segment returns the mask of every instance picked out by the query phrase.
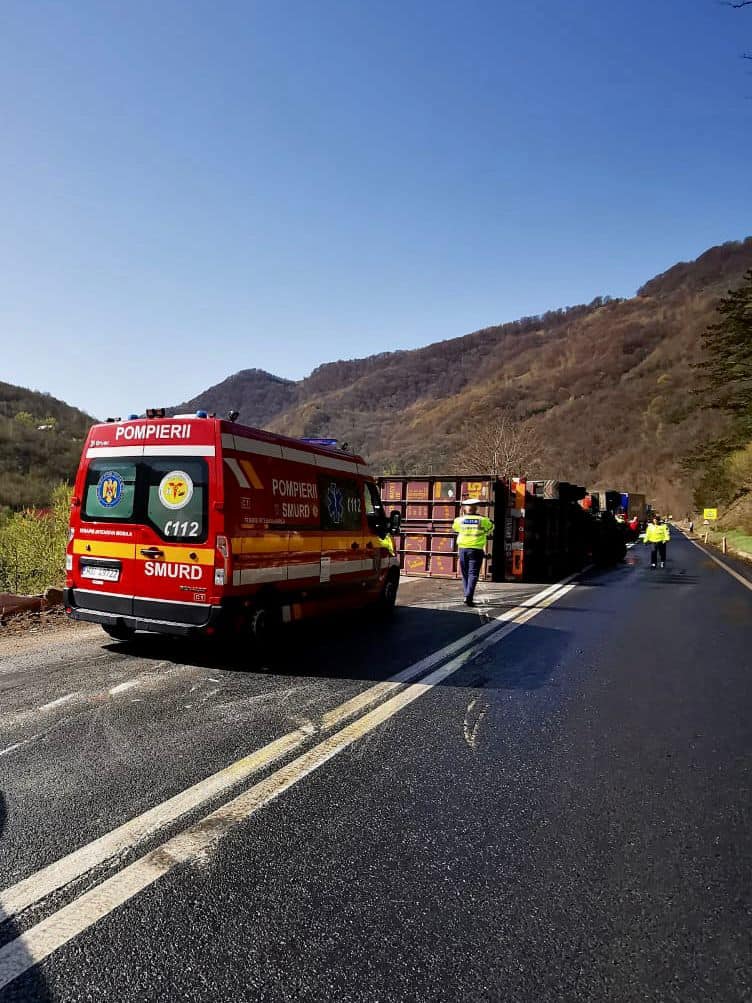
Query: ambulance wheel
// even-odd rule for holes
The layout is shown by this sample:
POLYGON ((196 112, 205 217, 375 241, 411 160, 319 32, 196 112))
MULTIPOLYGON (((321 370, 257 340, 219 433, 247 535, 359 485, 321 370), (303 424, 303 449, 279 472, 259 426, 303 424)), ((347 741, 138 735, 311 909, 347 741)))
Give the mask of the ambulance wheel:
POLYGON ((117 626, 103 625, 102 628, 106 634, 113 639, 119 641, 131 641, 135 636, 135 630, 126 626, 121 625, 117 626))
POLYGON ((270 654, 279 626, 279 612, 272 601, 268 600, 259 604, 251 611, 248 624, 251 637, 257 653, 263 656, 270 654))
POLYGON ((387 577, 379 597, 378 606, 380 611, 384 613, 388 613, 392 611, 396 604, 399 582, 399 576, 391 572, 387 577))

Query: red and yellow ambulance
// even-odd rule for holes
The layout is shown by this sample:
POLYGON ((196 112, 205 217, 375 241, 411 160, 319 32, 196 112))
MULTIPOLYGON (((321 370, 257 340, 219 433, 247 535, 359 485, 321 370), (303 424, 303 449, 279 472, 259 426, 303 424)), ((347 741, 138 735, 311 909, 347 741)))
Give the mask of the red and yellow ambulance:
POLYGON ((110 636, 127 640, 137 629, 172 634, 216 633, 219 629, 246 630, 259 639, 278 624, 342 608, 395 605, 400 571, 390 534, 399 530, 399 513, 386 516, 377 486, 360 457, 329 447, 273 434, 199 412, 195 415, 110 421, 90 428, 75 483, 66 560, 66 609, 73 618, 100 623, 110 636))

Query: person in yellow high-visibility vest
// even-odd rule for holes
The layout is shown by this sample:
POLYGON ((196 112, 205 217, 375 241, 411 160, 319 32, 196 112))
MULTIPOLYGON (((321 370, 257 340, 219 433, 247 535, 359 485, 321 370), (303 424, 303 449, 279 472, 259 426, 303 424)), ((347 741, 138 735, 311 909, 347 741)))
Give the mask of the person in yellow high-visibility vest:
POLYGON ((463 583, 464 601, 467 606, 474 606, 474 594, 480 574, 488 535, 493 531, 493 521, 478 514, 479 498, 468 498, 462 502, 463 512, 453 523, 452 529, 457 536, 457 543, 460 567, 463 583))
POLYGON ((666 558, 666 546, 670 539, 670 533, 668 525, 662 523, 658 515, 656 513, 653 517, 652 522, 648 524, 645 534, 645 543, 652 547, 651 554, 651 568, 656 568, 657 564, 657 560, 660 560, 660 567, 664 569, 666 558))
POLYGON ((388 551, 388 552, 393 558, 395 555, 395 548, 391 533, 387 532, 384 537, 378 537, 378 546, 388 551))

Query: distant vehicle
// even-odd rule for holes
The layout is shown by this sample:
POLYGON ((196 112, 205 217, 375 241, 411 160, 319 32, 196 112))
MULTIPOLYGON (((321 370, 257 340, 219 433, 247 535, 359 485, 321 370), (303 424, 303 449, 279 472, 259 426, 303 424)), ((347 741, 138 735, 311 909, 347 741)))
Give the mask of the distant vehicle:
POLYGON ((599 491, 597 494, 599 505, 600 512, 611 512, 614 516, 622 507, 622 496, 621 492, 611 490, 606 491, 599 491))
POLYGON ((396 601, 400 570, 389 535, 399 529, 399 513, 386 516, 375 480, 369 475, 361 458, 331 447, 280 436, 203 414, 165 418, 162 411, 155 417, 115 420, 90 428, 75 483, 66 560, 66 609, 72 618, 100 623, 109 636, 126 640, 139 630, 179 635, 238 631, 262 641, 278 624, 332 611, 370 605, 390 609, 396 601))
POLYGON ((643 494, 629 492, 627 510, 629 520, 637 519, 639 529, 644 528, 648 520, 648 507, 646 503, 646 496, 643 494))

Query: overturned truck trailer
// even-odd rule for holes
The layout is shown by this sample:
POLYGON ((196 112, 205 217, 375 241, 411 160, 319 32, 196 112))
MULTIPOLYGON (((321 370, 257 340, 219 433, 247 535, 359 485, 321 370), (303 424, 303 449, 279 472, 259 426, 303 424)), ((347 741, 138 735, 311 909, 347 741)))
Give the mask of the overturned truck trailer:
POLYGON ((379 484, 385 509, 399 511, 402 521, 400 534, 395 540, 403 575, 442 578, 460 577, 452 522, 460 513, 462 500, 472 497, 480 500, 479 513, 494 520, 495 530, 488 543, 481 576, 481 581, 542 581, 555 579, 582 567, 590 556, 592 545, 592 516, 578 504, 586 493, 584 488, 558 481, 504 480, 483 475, 381 477, 379 484))

